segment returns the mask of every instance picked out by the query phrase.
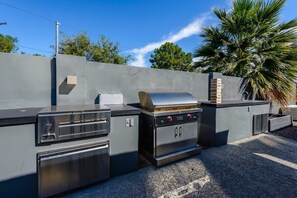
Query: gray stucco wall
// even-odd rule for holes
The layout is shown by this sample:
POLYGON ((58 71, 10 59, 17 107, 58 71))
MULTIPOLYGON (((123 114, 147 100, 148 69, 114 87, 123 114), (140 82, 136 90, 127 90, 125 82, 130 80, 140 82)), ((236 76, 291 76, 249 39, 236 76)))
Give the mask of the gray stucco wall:
POLYGON ((52 91, 51 93, 52 83, 51 74, 53 71, 53 59, 51 58, 33 56, 12 54, 6 53, 0 53, 0 81, 1 79, 0 88, 0 109, 22 108, 27 107, 42 107, 51 105, 52 101, 52 91))
POLYGON ((266 105, 246 106, 240 107, 218 108, 216 111, 216 134, 218 134, 222 132, 228 131, 228 140, 227 138, 228 143, 229 143, 246 138, 251 137, 253 133, 253 116, 256 115, 261 114, 265 114, 269 113, 269 104, 264 104, 266 105))
POLYGON ((130 104, 139 102, 138 96, 138 92, 142 90, 147 91, 185 91, 191 93, 199 101, 204 101, 208 100, 209 95, 208 91, 210 78, 220 77, 223 81, 223 90, 222 94, 223 100, 237 100, 241 98, 240 88, 242 80, 241 78, 223 76, 219 73, 210 74, 206 74, 154 69, 120 65, 108 64, 86 61, 86 57, 60 55, 55 58, 40 57, 5 53, 0 53, 0 77, 1 81, 0 86, 0 109, 42 107, 53 105, 88 104, 98 103, 98 94, 103 93, 120 93, 124 95, 124 102, 130 104), (67 86, 65 80, 68 75, 77 75, 78 81, 77 86, 67 86))
POLYGON ((219 146, 239 140, 253 136, 253 115, 264 114, 269 113, 269 104, 265 104, 263 105, 247 106, 219 108, 214 107, 202 106, 203 110, 201 125, 201 129, 199 135, 198 140, 200 144, 208 146, 219 146))
POLYGON ((165 70, 161 70, 120 65, 107 64, 94 62, 89 62, 83 57, 77 57, 62 55, 57 56, 57 85, 59 88, 57 91, 57 102, 59 105, 70 104, 93 104, 100 93, 120 93, 124 95, 124 103, 139 103, 138 92, 142 90, 147 91, 185 91, 190 93, 199 100, 208 100, 208 74, 203 74, 165 70), (66 79, 67 75, 77 75, 77 85, 67 93, 67 87, 63 85, 64 80, 66 79))

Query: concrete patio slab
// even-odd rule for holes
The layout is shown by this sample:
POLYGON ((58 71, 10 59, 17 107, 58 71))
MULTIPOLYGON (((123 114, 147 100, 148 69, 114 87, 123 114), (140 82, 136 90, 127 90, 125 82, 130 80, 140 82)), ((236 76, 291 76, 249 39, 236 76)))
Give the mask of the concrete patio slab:
POLYGON ((70 194, 65 197, 130 197, 128 198, 138 197, 221 197, 297 197, 297 142, 292 140, 269 134, 262 134, 235 143, 220 147, 204 150, 200 155, 159 168, 149 166, 132 173, 117 177, 70 194))

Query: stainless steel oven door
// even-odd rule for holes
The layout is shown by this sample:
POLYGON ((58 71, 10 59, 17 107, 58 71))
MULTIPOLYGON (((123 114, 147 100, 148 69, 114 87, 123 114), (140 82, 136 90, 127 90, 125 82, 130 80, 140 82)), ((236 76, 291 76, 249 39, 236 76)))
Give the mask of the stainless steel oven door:
POLYGON ((179 150, 186 149, 196 146, 197 146, 198 138, 198 123, 196 122, 190 122, 192 123, 188 123, 179 125, 179 143, 178 148, 179 150))
POLYGON ((173 125, 164 127, 157 127, 155 131, 155 150, 154 157, 158 157, 185 149, 187 149, 193 147, 197 145, 198 132, 197 127, 198 122, 191 122, 189 123, 181 124, 177 125, 173 125))
POLYGON ((177 150, 179 138, 178 135, 178 125, 171 125, 173 126, 160 127, 156 128, 155 133, 156 131, 155 139, 156 137, 155 142, 156 146, 155 147, 155 157, 157 157, 174 152, 177 150))
POLYGON ((71 148, 63 149, 52 151, 40 153, 37 154, 37 163, 38 181, 38 185, 39 197, 47 197, 51 196, 67 191, 90 184, 110 178, 109 177, 109 165, 110 161, 109 150, 109 141, 106 142, 71 148))

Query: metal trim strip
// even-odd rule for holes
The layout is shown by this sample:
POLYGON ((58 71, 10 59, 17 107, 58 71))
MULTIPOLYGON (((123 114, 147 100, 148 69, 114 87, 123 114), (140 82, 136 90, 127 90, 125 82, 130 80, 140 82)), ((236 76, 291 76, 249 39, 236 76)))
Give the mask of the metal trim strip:
POLYGON ((100 114, 109 113, 109 114, 112 112, 108 111, 89 111, 87 112, 77 112, 61 113, 53 113, 39 114, 36 116, 41 117, 56 116, 74 115, 89 114, 94 114, 92 113, 100 114))
POLYGON ((102 124, 107 123, 107 120, 104 121, 90 122, 82 123, 68 124, 59 125, 59 128, 76 127, 74 126, 83 126, 97 124, 102 124))
POLYGON ((148 115, 156 117, 156 116, 173 115, 177 114, 192 113, 198 112, 199 113, 203 111, 202 108, 194 108, 196 109, 186 110, 170 111, 164 111, 160 112, 162 111, 156 112, 150 112, 142 109, 141 112, 148 115))
POLYGON ((52 159, 55 159, 68 156, 78 154, 87 152, 92 151, 104 149, 109 147, 107 143, 106 145, 93 148, 80 150, 78 151, 70 152, 62 154, 46 157, 44 157, 40 158, 40 161, 44 161, 52 159))

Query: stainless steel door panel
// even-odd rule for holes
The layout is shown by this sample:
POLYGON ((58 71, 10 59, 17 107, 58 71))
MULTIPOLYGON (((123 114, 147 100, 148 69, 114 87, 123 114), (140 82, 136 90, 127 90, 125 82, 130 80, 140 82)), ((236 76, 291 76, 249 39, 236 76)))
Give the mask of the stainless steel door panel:
POLYGON ((38 115, 38 138, 37 143, 49 142, 53 142, 57 141, 78 138, 89 137, 99 135, 107 135, 110 130, 110 111, 100 111, 98 112, 69 113, 57 114, 44 114, 38 115))
POLYGON ((46 197, 54 195, 70 190, 90 184, 109 178, 109 142, 92 145, 73 148, 41 153, 37 154, 38 174, 39 197, 46 197))
POLYGON ((161 127, 156 129, 156 143, 155 147, 156 147, 155 151, 155 155, 156 157, 164 155, 170 153, 175 152, 178 146, 179 137, 178 134, 178 127, 177 125, 173 125, 175 126, 161 127))
POLYGON ((198 127, 198 123, 196 122, 191 122, 193 123, 188 123, 179 125, 179 149, 184 149, 192 147, 196 145, 197 145, 198 132, 197 127, 198 127))

